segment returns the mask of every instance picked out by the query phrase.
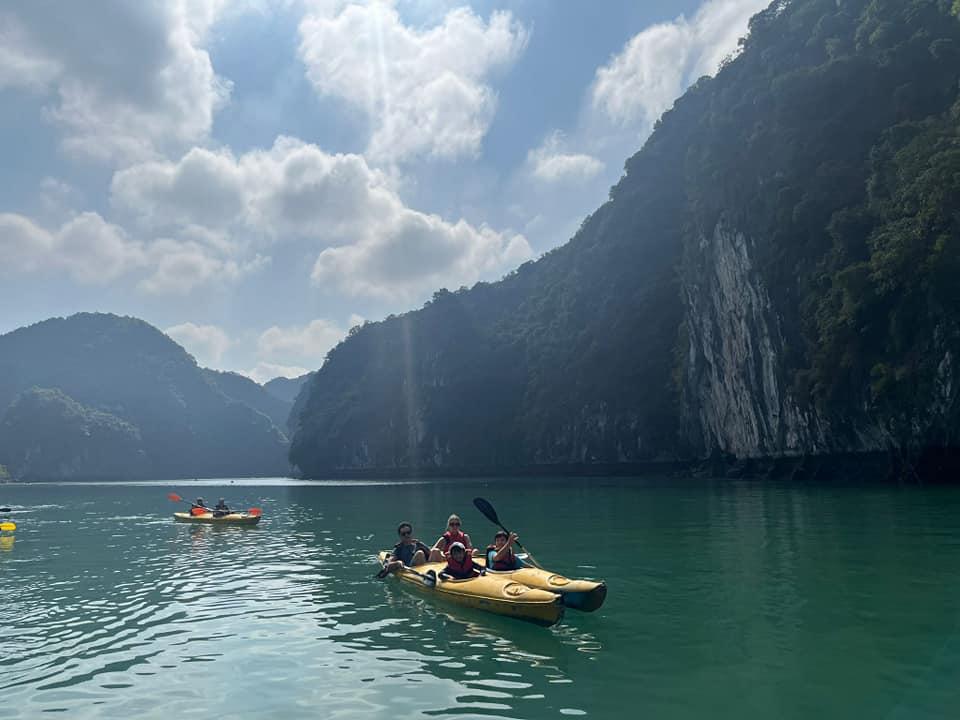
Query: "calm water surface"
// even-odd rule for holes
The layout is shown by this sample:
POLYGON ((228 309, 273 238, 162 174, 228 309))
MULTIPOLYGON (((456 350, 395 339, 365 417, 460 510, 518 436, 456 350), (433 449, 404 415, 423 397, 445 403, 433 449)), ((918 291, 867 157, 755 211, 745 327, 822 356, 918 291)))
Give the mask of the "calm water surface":
POLYGON ((34 718, 62 711, 72 717, 148 717, 553 718, 563 715, 602 718, 958 718, 960 709, 960 491, 952 489, 834 488, 732 482, 526 479, 522 480, 379 484, 236 481, 222 489, 189 483, 142 485, 0 485, 0 505, 12 505, 17 532, 0 537, 0 702, 4 718, 34 718), (546 566, 569 575, 605 577, 611 588, 605 607, 591 615, 568 612, 562 624, 550 629, 433 603, 373 577, 375 551, 393 544, 398 520, 411 520, 421 538, 432 544, 450 512, 458 512, 477 545, 492 538, 493 528, 471 505, 474 495, 486 496, 546 566), (215 528, 173 523, 169 491, 264 508, 264 519, 258 528, 215 528))

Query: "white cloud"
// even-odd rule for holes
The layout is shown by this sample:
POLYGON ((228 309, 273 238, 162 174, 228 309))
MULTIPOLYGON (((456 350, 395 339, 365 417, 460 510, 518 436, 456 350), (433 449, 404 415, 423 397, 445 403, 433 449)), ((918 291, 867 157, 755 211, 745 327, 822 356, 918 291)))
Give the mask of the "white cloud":
POLYGON ((295 362, 301 365, 316 368, 320 367, 328 351, 344 338, 349 330, 325 319, 316 319, 306 325, 286 327, 272 326, 260 335, 257 342, 257 357, 265 363, 285 363, 295 362))
POLYGON ((494 12, 487 23, 465 6, 448 12, 441 23, 426 30, 405 26, 392 2, 372 2, 366 5, 351 4, 345 7, 315 7, 300 23, 300 54, 311 82, 319 94, 339 97, 366 112, 372 127, 367 155, 374 159, 401 160, 420 155, 447 158, 477 154, 496 109, 496 95, 487 82, 492 72, 509 67, 525 49, 528 32, 507 12, 494 12))
POLYGON ((269 258, 258 255, 242 260, 232 257, 216 246, 184 238, 163 238, 147 243, 131 238, 123 228, 107 221, 95 212, 85 212, 72 217, 55 230, 48 230, 24 215, 0 212, 0 273, 50 273, 65 272, 82 285, 103 285, 130 275, 147 273, 137 287, 150 294, 187 293, 201 286, 235 281, 269 263, 269 258))
POLYGON ((604 166, 600 160, 588 154, 566 152, 564 148, 564 139, 561 133, 557 131, 548 136, 543 145, 528 152, 527 161, 533 178, 549 183, 570 181, 571 182, 582 182, 590 180, 602 171, 604 166))
POLYGON ((56 260, 68 270, 78 282, 89 284, 102 284, 113 280, 133 269, 144 266, 145 260, 142 243, 130 240, 123 229, 106 221, 96 213, 86 212, 77 216, 62 226, 56 237, 56 260))
POLYGON ((497 232, 485 226, 477 228, 462 220, 455 223, 408 208, 401 201, 387 175, 370 167, 362 156, 350 154, 329 155, 313 145, 290 138, 279 138, 271 149, 252 151, 236 158, 226 151, 193 150, 176 163, 156 162, 138 165, 116 174, 112 186, 114 207, 159 228, 202 228, 215 233, 229 229, 234 236, 251 236, 288 242, 297 240, 319 250, 311 278, 318 284, 356 294, 407 300, 441 285, 456 286, 500 274, 532 256, 528 242, 520 235, 497 232), (214 197, 220 210, 208 207, 214 197))
POLYGON ((217 365, 232 343, 226 332, 218 326, 212 325, 197 325, 191 322, 187 322, 167 328, 164 332, 197 358, 198 362, 204 366, 211 367, 217 365))
POLYGON ((0 86, 19 88, 51 96, 46 115, 64 131, 63 146, 72 153, 102 161, 120 162, 149 157, 171 149, 181 149, 208 136, 215 110, 227 100, 230 84, 215 75, 208 53, 202 48, 207 32, 223 6, 224 0, 153 0, 133 3, 122 0, 106 0, 95 3, 65 3, 57 6, 55 23, 47 4, 23 1, 0 11, 0 86))
POLYGON ((142 290, 151 294, 186 294, 200 287, 235 282, 244 276, 260 269, 269 263, 269 258, 259 255, 247 260, 240 260, 222 255, 215 249, 197 242, 168 239, 160 239, 151 244, 148 255, 151 274, 137 285, 142 290))
POLYGON ((452 226, 438 217, 404 209, 397 213, 388 232, 374 234, 354 244, 326 249, 320 253, 312 272, 312 280, 320 286, 331 285, 351 295, 375 297, 391 300, 410 300, 426 290, 443 286, 454 287, 471 284, 483 278, 502 274, 530 258, 533 252, 523 235, 496 232, 485 226, 476 228, 462 220, 452 226))
POLYGON ((305 367, 281 365, 273 363, 259 362, 255 367, 242 372, 249 377, 258 383, 263 384, 277 377, 297 378, 311 371, 305 367))
POLYGON ((1 12, 0 17, 0 89, 7 87, 24 89, 36 92, 42 91, 62 70, 61 65, 56 60, 46 57, 30 46, 26 31, 21 22, 9 12, 1 12))
POLYGON ((87 212, 76 216, 54 231, 46 230, 22 215, 8 213, 0 214, 0 255, 3 259, 1 270, 27 272, 65 270, 77 281, 83 284, 104 284, 131 270, 144 266, 145 258, 142 244, 129 239, 123 229, 106 221, 98 213, 87 212))
POLYGON ((9 213, 0 213, 0 273, 9 274, 20 272, 32 272, 40 269, 52 254, 54 243, 53 235, 36 225, 25 216, 9 213))
POLYGON ((672 22, 648 27, 630 40, 621 52, 605 66, 598 69, 592 89, 592 105, 614 122, 623 126, 639 126, 641 133, 648 132, 658 118, 689 85, 702 75, 715 73, 724 57, 737 50, 737 40, 747 33, 749 18, 769 5, 769 0, 706 0, 690 21, 682 15, 672 22))
POLYGON ((212 227, 224 227, 242 218, 245 208, 245 190, 240 168, 228 150, 212 151, 200 148, 193 148, 177 162, 161 161, 141 163, 114 174, 111 186, 112 200, 121 209, 129 210, 138 223, 146 227, 158 228, 189 225, 212 227))

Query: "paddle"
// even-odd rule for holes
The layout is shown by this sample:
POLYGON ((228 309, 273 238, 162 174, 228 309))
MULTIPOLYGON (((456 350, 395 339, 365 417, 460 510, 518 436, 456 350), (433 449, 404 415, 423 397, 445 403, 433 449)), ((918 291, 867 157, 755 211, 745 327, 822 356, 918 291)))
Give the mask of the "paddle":
POLYGON ((14 522, 0 522, 0 531, 15 531, 17 526, 14 522))
MULTIPOLYGON (((477 497, 472 501, 476 508, 489 520, 505 532, 510 533, 510 531, 500 522, 496 511, 490 503, 483 498, 477 497)), ((526 552, 533 565, 539 569, 543 569, 529 551, 517 539, 515 543, 521 550, 526 552)))
POLYGON ((0 507, 0 513, 8 513, 12 512, 11 508, 7 507, 0 507))
MULTIPOLYGON (((174 502, 182 502, 189 503, 189 502, 176 493, 168 493, 167 498, 174 502)), ((262 516, 262 509, 258 507, 248 508, 246 513, 252 516, 262 516)), ((205 507, 202 509, 206 512, 214 513, 216 511, 205 507)), ((231 510, 228 514, 236 513, 240 511, 231 510)), ((193 508, 198 508, 194 503, 190 503, 193 508)))
MULTIPOLYGON (((435 572, 431 569, 426 575, 408 566, 404 566, 403 569, 412 573, 418 576, 424 580, 424 583, 427 587, 434 588, 437 582, 437 577, 435 572)), ((374 577, 376 579, 384 579, 389 573, 385 565, 374 577)))

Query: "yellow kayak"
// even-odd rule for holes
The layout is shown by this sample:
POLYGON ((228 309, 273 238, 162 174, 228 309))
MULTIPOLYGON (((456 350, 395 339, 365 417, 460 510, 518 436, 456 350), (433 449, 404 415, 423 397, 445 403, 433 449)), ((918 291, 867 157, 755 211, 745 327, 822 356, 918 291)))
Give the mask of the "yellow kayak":
POLYGON ((213 513, 207 513, 196 515, 184 512, 176 512, 174 515, 175 520, 179 522, 234 525, 254 526, 261 520, 261 515, 253 515, 246 513, 231 513, 223 516, 215 517, 213 513))
MULTIPOLYGON (((548 591, 560 595, 565 606, 591 613, 601 607, 605 600, 608 586, 602 581, 580 580, 568 578, 550 571, 531 567, 525 567, 517 570, 507 571, 499 571, 487 570, 488 574, 518 582, 532 588, 548 591)), ((474 563, 485 565, 486 559, 481 556, 474 558, 474 563)))
MULTIPOLYGON (((497 573, 463 580, 450 579, 446 580, 436 577, 445 568, 445 563, 428 563, 412 568, 405 568, 393 574, 399 578, 404 586, 459 605, 525 620, 546 626, 554 625, 563 617, 564 607, 558 595, 529 587, 497 573)), ((388 553, 384 551, 378 554, 382 566, 388 553)))

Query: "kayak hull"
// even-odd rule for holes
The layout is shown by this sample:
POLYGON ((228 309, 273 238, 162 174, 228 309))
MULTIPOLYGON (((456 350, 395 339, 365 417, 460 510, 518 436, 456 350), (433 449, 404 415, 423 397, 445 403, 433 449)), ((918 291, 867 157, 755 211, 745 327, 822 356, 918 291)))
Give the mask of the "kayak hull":
MULTIPOLYGON (((444 580, 438 578, 435 585, 431 587, 423 576, 430 572, 438 575, 445 568, 445 563, 428 563, 412 568, 405 568, 393 574, 400 580, 402 586, 433 598, 466 607, 523 620, 544 626, 552 626, 562 619, 564 606, 556 594, 532 588, 510 579, 491 574, 464 580, 444 580)), ((382 565, 388 554, 385 550, 378 555, 382 565)))
MULTIPOLYGON (((584 612, 592 612, 600 608, 606 599, 607 587, 604 581, 576 580, 549 571, 531 567, 525 567, 517 570, 507 571, 492 571, 488 570, 488 574, 510 579, 536 589, 548 591, 560 595, 565 606, 584 612)), ((475 563, 486 564, 483 557, 474 558, 475 563)))
POLYGON ((220 517, 216 517, 211 513, 207 513, 200 515, 193 515, 189 513, 178 512, 174 514, 174 519, 179 522, 220 525, 229 525, 252 526, 256 525, 261 519, 261 515, 250 515, 246 513, 233 513, 220 517))

